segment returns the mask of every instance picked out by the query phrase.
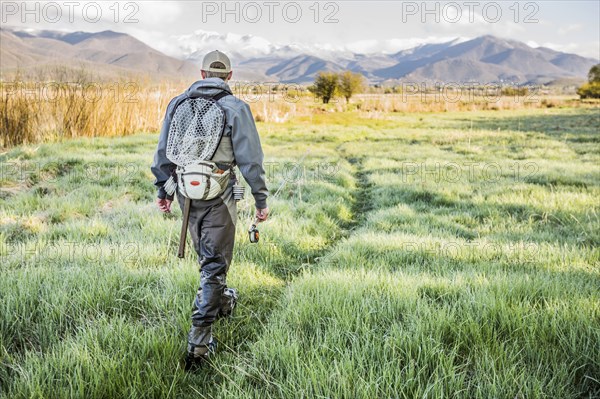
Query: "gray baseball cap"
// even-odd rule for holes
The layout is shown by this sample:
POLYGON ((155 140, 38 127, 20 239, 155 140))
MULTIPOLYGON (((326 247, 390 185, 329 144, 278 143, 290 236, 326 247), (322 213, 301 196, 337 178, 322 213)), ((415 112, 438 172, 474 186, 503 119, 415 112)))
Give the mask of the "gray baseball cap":
POLYGON ((202 64, 202 70, 206 71, 215 72, 220 72, 227 73, 231 71, 231 64, 230 60, 227 55, 217 50, 207 53, 204 58, 202 64))

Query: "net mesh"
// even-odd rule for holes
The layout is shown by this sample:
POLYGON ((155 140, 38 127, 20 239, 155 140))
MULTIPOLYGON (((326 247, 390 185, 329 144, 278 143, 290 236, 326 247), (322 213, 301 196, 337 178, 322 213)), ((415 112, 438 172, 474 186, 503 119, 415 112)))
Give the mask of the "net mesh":
POLYGON ((166 153, 168 159, 179 166, 185 166, 199 161, 208 160, 215 152, 220 140, 225 120, 224 110, 218 106, 214 100, 206 98, 187 99, 178 106, 171 121, 168 138, 166 153))

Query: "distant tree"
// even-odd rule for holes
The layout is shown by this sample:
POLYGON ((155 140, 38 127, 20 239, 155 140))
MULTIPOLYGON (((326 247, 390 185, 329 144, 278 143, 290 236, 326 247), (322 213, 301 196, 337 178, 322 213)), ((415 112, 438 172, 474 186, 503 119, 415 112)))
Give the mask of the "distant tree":
POLYGON ((600 98, 600 64, 598 64, 593 66, 590 70, 588 74, 588 83, 585 84, 578 88, 577 93, 581 99, 595 98, 596 99, 600 98))
POLYGON ((365 85, 363 75, 359 73, 354 73, 350 71, 345 71, 339 75, 339 90, 341 95, 345 97, 348 103, 353 94, 357 93, 363 90, 365 85))
POLYGON ((327 104, 333 98, 338 87, 339 77, 337 73, 331 72, 319 72, 311 89, 311 90, 317 97, 322 99, 323 103, 327 104))
POLYGON ((588 82, 591 83, 600 83, 600 64, 598 64, 593 66, 590 70, 588 74, 588 82))

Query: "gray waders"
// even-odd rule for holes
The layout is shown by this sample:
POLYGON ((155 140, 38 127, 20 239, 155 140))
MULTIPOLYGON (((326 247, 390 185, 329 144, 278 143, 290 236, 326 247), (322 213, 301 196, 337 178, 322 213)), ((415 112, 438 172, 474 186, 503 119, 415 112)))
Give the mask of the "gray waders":
MULTIPOLYGON (((218 317, 230 315, 238 296, 235 290, 226 287, 226 277, 232 259, 235 235, 235 224, 237 216, 236 203, 233 198, 232 189, 233 179, 223 194, 211 200, 191 200, 189 223, 188 227, 200 266, 200 285, 193 303, 191 317, 192 325, 188 337, 187 355, 199 358, 208 356, 214 349, 216 345, 212 337, 212 325, 218 317)), ((181 194, 177 192, 179 206, 183 211, 185 199, 181 194)))

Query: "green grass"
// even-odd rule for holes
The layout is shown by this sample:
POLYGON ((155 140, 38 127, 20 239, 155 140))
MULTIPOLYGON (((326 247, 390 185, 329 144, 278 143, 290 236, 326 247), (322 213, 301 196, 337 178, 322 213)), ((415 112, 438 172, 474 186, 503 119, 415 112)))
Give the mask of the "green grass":
POLYGON ((150 165, 157 135, 142 134, 125 138, 80 139, 59 143, 15 148, 1 155, 0 226, 0 398, 179 398, 196 397, 217 398, 600 398, 600 113, 594 108, 426 114, 384 114, 382 119, 363 119, 352 113, 319 115, 283 124, 259 124, 266 157, 271 198, 272 219, 261 227, 261 243, 250 244, 245 233, 253 201, 240 202, 237 243, 227 283, 240 291, 241 301, 234 317, 215 324, 220 350, 213 364, 193 375, 178 367, 185 349, 191 304, 199 279, 195 256, 189 250, 184 261, 176 258, 180 211, 166 217, 155 210, 150 165))

